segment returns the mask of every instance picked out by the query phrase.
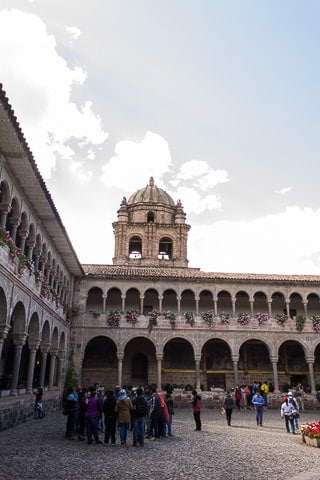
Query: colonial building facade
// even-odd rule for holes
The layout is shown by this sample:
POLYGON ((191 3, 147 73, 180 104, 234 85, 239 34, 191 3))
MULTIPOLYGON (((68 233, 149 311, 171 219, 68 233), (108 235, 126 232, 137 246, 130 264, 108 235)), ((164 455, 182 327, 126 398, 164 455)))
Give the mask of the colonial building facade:
POLYGON ((12 109, 1 86, 0 91, 0 355, 1 395, 13 397, 30 394, 35 386, 44 386, 56 399, 61 395, 67 367, 73 364, 80 382, 87 386, 96 382, 108 388, 117 384, 126 385, 154 384, 159 388, 169 383, 182 388, 186 385, 207 390, 212 386, 228 388, 238 383, 249 384, 256 380, 269 381, 277 391, 300 382, 314 394, 320 385, 320 276, 307 276, 235 274, 214 273, 188 267, 188 233, 190 229, 180 200, 175 201, 150 178, 147 185, 121 201, 113 227, 115 243, 113 265, 80 265, 52 199, 40 174, 12 109))

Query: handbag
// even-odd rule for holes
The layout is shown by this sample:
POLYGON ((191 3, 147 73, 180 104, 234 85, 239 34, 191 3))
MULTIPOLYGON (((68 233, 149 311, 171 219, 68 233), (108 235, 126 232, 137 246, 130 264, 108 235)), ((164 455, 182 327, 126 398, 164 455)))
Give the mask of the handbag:
POLYGON ((222 406, 220 411, 221 415, 225 415, 225 408, 223 407, 222 406))

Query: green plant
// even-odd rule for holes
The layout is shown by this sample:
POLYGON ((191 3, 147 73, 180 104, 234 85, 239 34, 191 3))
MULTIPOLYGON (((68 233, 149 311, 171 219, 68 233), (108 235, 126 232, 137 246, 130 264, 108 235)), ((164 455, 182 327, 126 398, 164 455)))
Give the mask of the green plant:
POLYGON ((186 319, 186 323, 190 325, 192 327, 193 327, 195 323, 194 316, 193 312, 185 312, 184 315, 186 319))
POLYGON ((207 326, 212 326, 213 322, 214 313, 213 310, 211 310, 201 313, 201 316, 204 321, 209 325, 207 326))
POLYGON ((227 312, 223 312, 219 313, 219 316, 222 324, 229 324, 230 322, 231 314, 227 312))
POLYGON ((306 319, 305 315, 302 315, 300 314, 296 316, 296 328, 298 332, 299 332, 303 331, 305 324, 306 319))
POLYGON ((276 314, 275 317, 277 324, 281 325, 283 326, 288 319, 288 316, 286 314, 282 313, 280 314, 276 314))
POLYGON ((149 333, 151 332, 154 326, 157 326, 157 319, 160 314, 157 310, 154 309, 148 313, 149 317, 149 322, 148 327, 149 333))

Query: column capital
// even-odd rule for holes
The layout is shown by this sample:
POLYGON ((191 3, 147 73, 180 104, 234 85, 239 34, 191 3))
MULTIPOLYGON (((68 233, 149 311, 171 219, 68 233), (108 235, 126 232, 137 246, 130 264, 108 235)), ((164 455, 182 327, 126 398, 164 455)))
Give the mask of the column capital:
POLYGON ((1 335, 4 340, 6 338, 9 331, 11 327, 9 325, 5 324, 4 325, 0 325, 0 337, 1 335))
POLYGON ((15 346, 24 346, 28 335, 25 333, 13 333, 13 342, 15 346))
POLYGON ((271 355, 270 358, 271 363, 277 363, 279 358, 278 355, 271 355))
POLYGON ((306 360, 307 364, 314 364, 315 360, 315 357, 312 355, 308 356, 306 356, 306 360))
POLYGON ((162 361, 163 357, 163 356, 162 352, 161 354, 156 354, 156 360, 158 361, 162 361))
POLYGON ((232 361, 234 362, 238 362, 239 360, 239 355, 233 354, 235 355, 230 356, 232 357, 232 361))

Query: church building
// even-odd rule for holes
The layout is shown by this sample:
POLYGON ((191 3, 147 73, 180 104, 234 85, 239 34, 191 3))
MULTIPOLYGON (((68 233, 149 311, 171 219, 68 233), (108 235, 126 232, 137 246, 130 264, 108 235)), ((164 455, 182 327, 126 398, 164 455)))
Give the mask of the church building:
POLYGON ((114 252, 112 265, 80 264, 52 198, 43 180, 4 90, 0 87, 0 410, 3 396, 30 400, 34 388, 43 385, 53 402, 59 402, 68 368, 72 365, 81 384, 87 386, 97 383, 107 389, 118 384, 132 386, 151 384, 161 388, 168 384, 178 389, 195 388, 207 391, 214 387, 228 389, 238 384, 252 384, 255 380, 267 381, 279 392, 300 382, 313 395, 320 387, 320 277, 308 275, 294 276, 208 272, 188 266, 188 234, 190 229, 182 199, 174 199, 164 190, 158 187, 154 178, 144 179, 146 185, 123 198, 113 224, 114 252))

